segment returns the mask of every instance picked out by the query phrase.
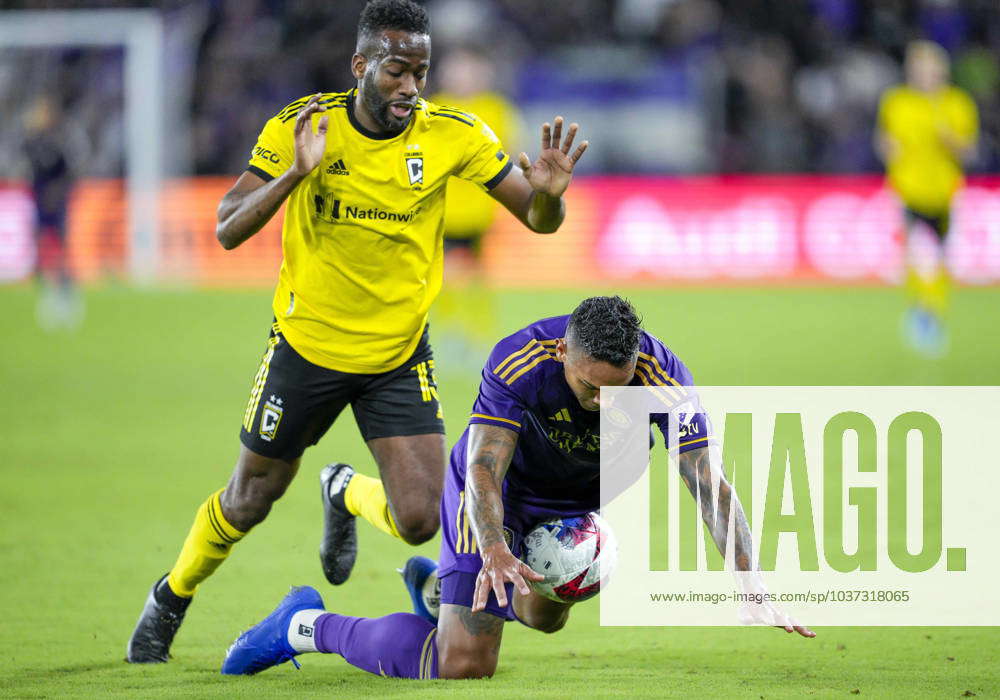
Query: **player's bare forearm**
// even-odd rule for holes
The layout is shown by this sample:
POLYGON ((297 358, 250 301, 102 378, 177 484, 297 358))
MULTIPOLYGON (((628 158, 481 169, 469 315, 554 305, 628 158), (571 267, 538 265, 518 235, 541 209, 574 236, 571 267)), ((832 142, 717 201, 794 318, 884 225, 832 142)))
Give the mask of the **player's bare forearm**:
POLYGON ((517 435, 514 431, 490 425, 474 424, 470 426, 466 483, 467 512, 470 524, 481 552, 494 544, 505 542, 503 535, 503 518, 504 514, 501 492, 501 485, 515 448, 517 435))
MULTIPOLYGON (((710 446, 688 451, 679 456, 679 471, 685 483, 700 506, 702 517, 708 528, 719 551, 725 558, 730 521, 732 517, 734 536, 733 548, 736 572, 753 572, 753 548, 752 537, 744 512, 737 496, 726 478, 722 468, 721 455, 716 447, 710 446)), ((773 625, 790 633, 795 632, 804 637, 814 637, 815 633, 786 615, 769 602, 743 605, 749 621, 773 625)), ((757 572, 740 577, 741 584, 754 593, 766 592, 757 572)))
POLYGON ((234 249, 259 231, 274 215, 288 196, 304 177, 290 169, 280 176, 266 183, 251 173, 244 173, 233 188, 225 195, 218 206, 216 236, 222 246, 228 250, 234 249))
POLYGON ((734 563, 737 571, 751 571, 753 564, 753 545, 751 532, 739 500, 724 474, 718 453, 714 448, 704 447, 682 453, 679 459, 679 469, 681 476, 688 488, 699 503, 702 516, 720 553, 725 557, 730 519, 734 518, 734 563))
POLYGON ((565 204, 562 197, 555 197, 533 190, 525 219, 529 228, 536 233, 551 233, 556 231, 562 223, 565 217, 565 204))
POLYGON ((939 138, 958 163, 963 164, 968 164, 974 159, 975 153, 975 142, 964 139, 948 128, 942 128, 939 132, 939 138))
POLYGON ((327 106, 320 103, 321 93, 314 94, 297 115, 294 127, 294 145, 295 153, 293 163, 283 174, 268 182, 249 171, 242 174, 232 189, 225 195, 218 208, 216 235, 222 246, 228 250, 235 248, 255 234, 270 220, 297 185, 320 164, 325 151, 328 116, 323 114, 313 128, 311 117, 327 111, 327 106))
POLYGON ((524 176, 516 172, 512 172, 489 193, 528 228, 537 233, 551 233, 557 231, 565 216, 565 205, 562 197, 549 195, 533 189, 524 176))
POLYGON ((475 424, 470 426, 466 481, 466 512, 477 542, 482 562, 477 578, 471 611, 478 612, 484 611, 492 591, 500 607, 507 605, 508 598, 505 588, 508 582, 522 595, 529 595, 530 589, 525 579, 538 581, 544 577, 513 556, 503 534, 503 519, 504 515, 501 486, 517 442, 517 434, 510 430, 489 425, 475 424))

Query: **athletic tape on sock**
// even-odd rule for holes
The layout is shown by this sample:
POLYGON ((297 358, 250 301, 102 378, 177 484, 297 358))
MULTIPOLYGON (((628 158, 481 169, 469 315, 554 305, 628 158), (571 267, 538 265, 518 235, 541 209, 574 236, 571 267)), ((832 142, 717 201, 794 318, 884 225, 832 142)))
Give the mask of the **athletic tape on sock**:
POLYGON ((292 616, 287 633, 287 638, 290 646, 297 652, 302 653, 318 651, 315 641, 315 625, 316 619, 327 611, 316 609, 298 611, 292 616))

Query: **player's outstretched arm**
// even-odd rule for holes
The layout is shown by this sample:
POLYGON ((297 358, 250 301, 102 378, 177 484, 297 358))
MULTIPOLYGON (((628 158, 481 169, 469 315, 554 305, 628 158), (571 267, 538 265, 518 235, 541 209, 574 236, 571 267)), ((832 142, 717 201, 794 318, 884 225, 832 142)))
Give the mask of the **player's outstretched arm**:
POLYGON ((538 158, 533 164, 526 153, 522 152, 517 159, 522 172, 520 177, 512 171, 503 181, 491 190, 490 194, 516 216, 531 230, 540 233, 550 233, 557 230, 565 217, 565 205, 561 197, 570 184, 575 166, 586 150, 589 142, 583 141, 571 154, 570 150, 578 130, 577 123, 570 124, 565 139, 562 138, 563 118, 557 115, 552 126, 546 122, 542 128, 541 150, 538 158))
POLYGON ((223 198, 218 206, 216 236, 222 246, 228 250, 235 248, 258 232, 272 217, 294 188, 319 165, 325 151, 328 116, 320 117, 315 133, 312 128, 311 118, 313 114, 326 111, 327 107, 319 102, 320 94, 315 94, 297 116, 294 129, 295 147, 295 157, 292 166, 278 177, 268 182, 251 172, 244 172, 232 188, 223 198))
POLYGON ((525 564, 513 556, 504 538, 503 523, 502 483, 513 454, 518 435, 514 431, 490 425, 472 424, 469 430, 466 488, 468 518, 475 537, 483 563, 477 579, 472 608, 472 612, 481 612, 485 608, 491 589, 496 595, 499 606, 508 604, 504 585, 511 581, 524 596, 531 592, 524 579, 540 580, 544 577, 533 571, 525 564))
MULTIPOLYGON (((721 458, 716 447, 707 446, 682 453, 679 458, 680 475, 700 506, 703 520, 707 526, 720 553, 725 557, 726 553, 730 519, 734 520, 734 562, 737 575, 744 580, 751 579, 756 589, 754 593, 764 593, 763 584, 753 570, 753 546, 752 535, 739 499, 724 473, 721 458)), ((747 612, 752 622, 764 622, 783 629, 789 633, 795 632, 805 637, 816 636, 808 627, 800 625, 765 601, 747 612)))
POLYGON ((974 160, 976 152, 976 139, 974 133, 971 138, 966 135, 961 134, 942 120, 937 125, 937 131, 938 137, 945 147, 960 164, 966 165, 970 163, 974 160))
POLYGON ((751 571, 753 564, 753 546, 751 533, 739 500, 725 476, 719 459, 713 459, 712 447, 706 446, 684 452, 679 457, 679 469, 681 477, 699 504, 702 516, 720 553, 725 557, 730 518, 734 518, 734 563, 737 571, 751 571))

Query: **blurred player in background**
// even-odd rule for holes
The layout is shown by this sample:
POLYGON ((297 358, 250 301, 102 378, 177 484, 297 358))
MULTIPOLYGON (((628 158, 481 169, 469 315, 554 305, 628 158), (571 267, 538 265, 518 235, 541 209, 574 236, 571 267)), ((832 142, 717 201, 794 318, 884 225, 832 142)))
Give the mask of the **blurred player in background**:
MULTIPOLYGON (((550 600, 529 589, 526 581, 543 579, 518 558, 524 535, 545 519, 580 516, 600 508, 601 440, 601 386, 652 386, 677 405, 691 401, 692 376, 684 363, 658 339, 643 330, 632 306, 620 297, 594 297, 583 301, 572 314, 539 320, 498 343, 487 361, 468 427, 452 451, 441 507, 443 530, 440 564, 440 617, 418 594, 433 569, 433 562, 416 577, 412 558, 404 574, 418 613, 399 613, 373 619, 327 613, 318 592, 309 587, 294 588, 269 617, 240 636, 228 651, 221 671, 226 674, 253 674, 307 652, 338 653, 354 666, 385 676, 411 678, 476 678, 492 676, 497 666, 504 622, 516 620, 531 628, 550 633, 565 626, 573 604, 550 600)), ((753 568, 752 536, 741 505, 724 474, 705 413, 694 412, 681 424, 676 413, 650 414, 669 445, 676 445, 677 465, 721 553, 726 554, 729 525, 733 519, 735 567, 746 573, 753 568), (675 430, 676 443, 667 436, 675 430)), ((816 636, 766 602, 750 612, 754 619, 808 637, 816 636)), ((650 433, 639 432, 642 450, 647 450, 650 433)), ((617 450, 627 443, 611 439, 617 450)))
POLYGON ((243 418, 240 453, 229 483, 201 504, 174 567, 154 584, 127 648, 129 662, 166 663, 172 641, 199 584, 211 575, 251 528, 263 521, 295 476, 304 450, 317 442, 349 403, 382 479, 357 474, 349 464, 330 464, 319 475, 326 522, 319 555, 327 579, 337 585, 348 579, 358 551, 354 517, 360 515, 380 530, 411 544, 423 543, 435 535, 447 453, 426 315, 441 286, 443 262, 442 235, 445 187, 451 174, 468 179, 487 190, 533 232, 555 232, 566 214, 562 195, 588 142, 571 149, 578 126, 570 125, 563 139, 562 117, 542 127, 542 151, 534 163, 521 152, 518 172, 491 129, 474 115, 420 99, 430 64, 431 48, 427 12, 410 0, 371 0, 362 11, 351 68, 358 85, 347 92, 310 95, 293 102, 268 121, 251 153, 248 167, 219 205, 216 235, 225 249, 234 249, 259 231, 284 203, 283 259, 272 307, 275 318, 243 418))
MULTIPOLYGON (((476 183, 452 176, 448 181, 444 227, 445 283, 434 314, 438 353, 454 370, 466 364, 471 371, 478 371, 481 359, 496 336, 494 296, 482 278, 481 259, 483 241, 495 218, 497 203, 476 183)), ((493 61, 478 47, 468 45, 452 49, 435 68, 435 83, 441 87, 432 98, 435 103, 452 106, 477 116, 491 127, 501 143, 511 146, 518 143, 519 116, 516 107, 495 88, 496 79, 493 61)))
POLYGON ((931 356, 939 356, 947 350, 947 337, 944 321, 949 299, 950 281, 945 258, 945 243, 950 227, 952 201, 963 180, 963 165, 974 156, 978 130, 978 117, 975 103, 962 89, 949 84, 949 58, 943 47, 928 41, 914 41, 907 47, 905 62, 906 84, 891 88, 882 97, 879 110, 876 147, 886 166, 889 183, 903 202, 906 240, 907 289, 911 303, 906 322, 907 335, 916 349, 931 356), (936 257, 928 264, 914 258, 913 234, 918 227, 927 227, 934 233, 936 257))
POLYGON ((74 328, 82 322, 84 308, 69 266, 66 238, 68 204, 74 181, 74 175, 69 148, 65 141, 66 131, 63 127, 61 110, 53 98, 43 94, 35 101, 26 113, 24 153, 30 172, 31 187, 37 211, 36 225, 37 275, 42 287, 36 314, 39 325, 44 329, 74 328))
MULTIPOLYGON (((432 100, 474 114, 490 126, 500 142, 509 145, 518 143, 519 114, 515 106, 495 88, 495 71, 492 61, 485 53, 473 46, 463 46, 449 52, 435 68, 435 78, 441 89, 432 96, 432 100)), ((483 238, 493 221, 497 204, 483 189, 472 182, 451 176, 447 183, 444 228, 444 238, 446 265, 458 272, 465 261, 475 263, 479 256, 483 238), (467 255, 457 255, 461 251, 467 255)))

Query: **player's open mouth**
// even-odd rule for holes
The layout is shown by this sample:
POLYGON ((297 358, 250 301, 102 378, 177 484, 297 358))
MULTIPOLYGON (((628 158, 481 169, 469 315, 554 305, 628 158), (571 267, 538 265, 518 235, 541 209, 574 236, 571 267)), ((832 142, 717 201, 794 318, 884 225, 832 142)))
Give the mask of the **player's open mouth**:
POLYGON ((392 103, 389 108, 391 113, 396 117, 400 119, 404 119, 412 113, 414 106, 412 103, 404 103, 392 103))

